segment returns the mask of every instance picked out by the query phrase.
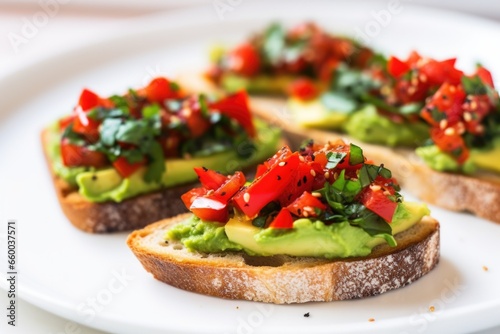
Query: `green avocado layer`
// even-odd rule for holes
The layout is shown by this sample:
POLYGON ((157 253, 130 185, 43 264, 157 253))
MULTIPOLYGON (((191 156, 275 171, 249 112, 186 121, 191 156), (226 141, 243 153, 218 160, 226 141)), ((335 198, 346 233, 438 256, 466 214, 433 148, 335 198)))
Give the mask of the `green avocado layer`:
MULTIPOLYGON (((232 250, 236 251, 243 250, 251 255, 268 256, 282 254, 286 255, 331 258, 342 258, 356 256, 365 256, 371 253, 372 248, 385 242, 384 238, 371 236, 361 228, 351 225, 347 222, 326 225, 322 222, 303 218, 295 221, 293 229, 278 229, 268 228, 264 229, 253 226, 251 222, 234 218, 224 225, 217 223, 205 222, 193 216, 185 221, 176 225, 166 233, 166 240, 180 240, 189 250, 207 253, 214 253, 232 250)), ((391 225, 394 234, 404 231, 420 221, 425 216, 429 214, 429 210, 425 204, 409 202, 399 203, 391 225)))
POLYGON ((70 168, 62 165, 59 142, 60 136, 57 126, 50 127, 51 137, 49 148, 49 152, 52 162, 53 169, 57 175, 73 186, 77 186, 81 195, 91 202, 99 202, 110 201, 119 202, 137 195, 194 181, 198 178, 192 168, 201 166, 226 173, 230 173, 255 164, 264 160, 275 153, 279 147, 280 130, 275 128, 269 128, 264 122, 256 121, 257 137, 254 143, 257 150, 247 159, 239 158, 237 152, 228 150, 207 156, 184 159, 169 159, 165 160, 166 170, 159 183, 153 182, 148 183, 144 181, 145 168, 139 170, 128 178, 122 178, 114 168, 97 169, 80 167, 76 168, 70 168))

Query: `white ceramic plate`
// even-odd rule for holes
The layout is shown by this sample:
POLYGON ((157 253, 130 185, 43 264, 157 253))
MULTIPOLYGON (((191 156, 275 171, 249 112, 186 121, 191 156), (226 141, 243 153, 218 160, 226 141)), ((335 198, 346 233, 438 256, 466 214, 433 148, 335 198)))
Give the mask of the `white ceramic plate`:
MULTIPOLYGON (((373 28, 369 42, 384 51, 404 55, 413 47, 425 54, 441 57, 460 55, 460 64, 471 67, 476 60, 493 69, 494 77, 500 77, 500 67, 495 62, 498 54, 494 42, 500 40, 500 26, 471 17, 420 9, 400 1, 399 12, 378 23, 373 13, 388 13, 388 3, 382 2, 347 4, 339 2, 280 1, 271 3, 233 2, 234 7, 222 21, 211 6, 178 13, 174 16, 161 16, 138 22, 110 40, 52 57, 0 81, 0 176, 0 217, 3 227, 8 218, 18 221, 19 294, 21 298, 68 319, 107 331, 125 333, 158 333, 162 332, 189 333, 307 333, 388 332, 406 333, 435 332, 471 332, 500 324, 500 290, 497 285, 500 280, 500 226, 474 217, 433 208, 433 215, 442 222, 442 255, 440 264, 433 272, 408 287, 376 297, 353 301, 281 306, 213 298, 179 290, 158 282, 145 272, 125 244, 126 234, 92 235, 80 232, 71 226, 59 208, 42 155, 38 137, 42 127, 70 110, 83 87, 89 87, 104 95, 143 85, 153 76, 164 74, 169 75, 204 64, 207 47, 214 42, 234 42, 276 18, 289 23, 311 18, 332 30, 351 35, 373 28)), ((1 264, 0 287, 6 288, 5 269, 1 264)), ((7 263, 2 250, 0 262, 7 263)))

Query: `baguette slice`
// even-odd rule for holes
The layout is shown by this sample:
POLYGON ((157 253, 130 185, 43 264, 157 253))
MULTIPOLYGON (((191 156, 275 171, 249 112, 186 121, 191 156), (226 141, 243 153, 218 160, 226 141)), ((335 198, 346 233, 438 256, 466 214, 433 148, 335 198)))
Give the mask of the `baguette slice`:
POLYGON ((127 243, 146 270, 152 273, 155 278, 170 285, 186 290, 207 295, 231 299, 239 299, 280 304, 341 300, 360 298, 379 294, 405 286, 426 274, 435 267, 439 260, 440 246, 439 223, 432 218, 425 217, 410 229, 395 235, 399 246, 392 248, 385 244, 375 247, 368 257, 333 260, 285 256, 259 257, 250 256, 242 252, 229 252, 221 254, 203 254, 189 251, 179 242, 165 242, 164 237, 167 230, 177 223, 187 218, 190 214, 184 214, 152 224, 141 230, 135 231, 128 237, 127 243))
POLYGON ((70 185, 55 174, 52 168, 47 148, 49 137, 48 130, 43 130, 41 137, 45 158, 52 177, 57 197, 63 212, 74 226, 86 232, 96 233, 100 233, 124 231, 137 229, 164 218, 176 215, 187 211, 180 198, 182 194, 193 188, 193 183, 146 194, 125 200, 119 203, 113 202, 94 203, 87 200, 79 194, 78 190, 70 185))
POLYGON ((391 170, 405 190, 426 202, 451 210, 470 212, 477 216, 500 224, 500 176, 494 173, 480 172, 470 176, 461 174, 440 172, 430 168, 410 149, 399 149, 364 143, 343 134, 322 130, 301 128, 292 122, 291 117, 286 109, 286 105, 283 99, 258 97, 252 99, 252 109, 257 115, 270 123, 281 127, 291 145, 298 147, 304 140, 311 139, 320 142, 341 138, 348 142, 354 143, 362 147, 365 155, 373 159, 375 163, 382 163, 391 170))

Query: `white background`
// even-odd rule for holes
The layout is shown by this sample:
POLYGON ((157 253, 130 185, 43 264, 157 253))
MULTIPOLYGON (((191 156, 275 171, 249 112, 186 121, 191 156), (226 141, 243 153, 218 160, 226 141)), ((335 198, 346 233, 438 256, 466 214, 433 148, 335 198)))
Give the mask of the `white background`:
MULTIPOLYGON (((26 0, 17 1, 11 0, 0 0, 0 80, 20 68, 63 51, 116 32, 127 25, 130 20, 161 11, 174 11, 178 8, 195 5, 213 6, 213 1, 193 0, 185 1, 161 0, 109 0, 105 1, 91 0, 50 0, 46 1, 26 0), (21 43, 17 36, 24 38, 21 43), (43 15, 47 10, 50 15, 43 15)), ((0 322, 0 333, 102 333, 48 313, 23 301, 18 301, 18 321, 23 323, 23 330, 8 327, 3 316, 0 322)), ((476 1, 460 0, 456 1, 448 0, 434 3, 430 0, 413 0, 413 4, 420 4, 467 12, 500 22, 500 1, 476 1)), ((6 293, 0 292, 0 308, 8 303, 6 293)), ((500 327, 481 333, 486 334, 500 333, 500 327)))

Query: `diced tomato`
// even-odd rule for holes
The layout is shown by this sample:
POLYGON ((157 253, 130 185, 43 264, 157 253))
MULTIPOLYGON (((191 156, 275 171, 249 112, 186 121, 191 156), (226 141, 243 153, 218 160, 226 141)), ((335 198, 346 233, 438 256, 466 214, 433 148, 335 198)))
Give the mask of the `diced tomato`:
POLYGON ((97 141, 99 137, 99 130, 100 122, 89 117, 88 117, 86 112, 79 106, 77 106, 74 111, 76 116, 73 123, 73 131, 80 134, 84 135, 88 141, 93 142, 97 141))
POLYGON ((309 192, 313 190, 313 182, 314 178, 311 172, 312 169, 309 163, 300 162, 292 177, 288 186, 283 190, 278 199, 281 205, 282 206, 286 206, 293 202, 298 197, 305 192, 309 192))
POLYGON ((309 79, 305 78, 300 78, 291 83, 289 90, 290 95, 299 99, 305 101, 313 99, 318 95, 318 91, 316 87, 313 82, 309 79))
POLYGON ((462 85, 454 85, 445 82, 440 87, 430 99, 430 100, 422 111, 421 116, 431 125, 438 125, 438 120, 434 119, 431 112, 435 107, 437 110, 446 114, 446 119, 449 124, 452 125, 460 121, 463 113, 462 105, 463 105, 466 95, 461 86, 462 85))
POLYGON ((491 87, 494 88, 494 85, 492 76, 490 71, 485 68, 481 66, 478 66, 476 72, 476 73, 484 83, 485 83, 491 87))
POLYGON ((249 107, 248 96, 245 91, 241 91, 234 94, 228 96, 220 100, 210 104, 209 108, 213 110, 217 110, 221 113, 227 116, 236 120, 245 130, 250 137, 254 138, 256 135, 256 130, 252 118, 249 107))
POLYGON ((390 74, 394 77, 397 78, 408 72, 410 70, 410 66, 405 62, 402 61, 396 57, 392 56, 391 56, 388 61, 387 65, 387 69, 389 73, 390 74))
POLYGON ((222 174, 212 170, 202 167, 195 167, 194 170, 197 175, 199 180, 202 185, 209 190, 216 190, 221 186, 228 180, 227 177, 222 174))
POLYGON ((227 65, 229 70, 235 73, 245 76, 252 76, 256 75, 259 71, 261 66, 261 62, 259 53, 257 49, 251 44, 246 43, 237 47, 230 52, 227 59, 227 65))
POLYGON ((419 62, 421 59, 422 61, 422 56, 417 52, 416 51, 412 51, 409 56, 406 62, 410 68, 415 68, 419 62))
POLYGON ((100 97, 95 93, 87 89, 83 89, 83 90, 79 98, 79 102, 78 104, 84 112, 85 111, 89 110, 99 105, 100 99, 100 97))
POLYGON ((108 162, 106 157, 103 153, 95 151, 90 150, 86 147, 72 144, 70 144, 68 140, 64 139, 61 142, 61 153, 63 164, 68 167, 77 167, 81 166, 92 167, 102 167, 106 166, 108 162))
POLYGON ((258 164, 256 170, 255 179, 256 179, 263 175, 268 169, 268 167, 264 164, 258 164))
POLYGON ((292 155, 292 152, 290 148, 286 145, 285 145, 274 155, 268 159, 263 163, 268 169, 278 164, 279 162, 292 155))
POLYGON ((208 190, 206 188, 202 187, 197 187, 199 188, 194 188, 190 190, 182 195, 181 194, 181 199, 188 210, 189 208, 190 210, 191 205, 193 202, 197 197, 201 197, 207 194, 208 190))
POLYGON ((233 200, 236 207, 250 218, 254 218, 259 213, 262 208, 272 201, 276 200, 289 185, 294 178, 295 171, 296 171, 300 161, 297 153, 295 153, 284 159, 271 168, 263 175, 249 186, 243 189, 234 196, 233 200))
POLYGON ((392 201, 380 190, 373 190, 368 186, 363 192, 360 199, 362 204, 371 211, 381 217, 386 221, 390 223, 392 220, 397 207, 397 203, 392 201))
POLYGON ((314 162, 318 164, 321 168, 325 168, 327 163, 328 163, 328 158, 326 157, 326 153, 322 152, 318 152, 320 153, 315 154, 315 158, 314 162))
POLYGON ((59 120, 59 127, 61 131, 65 129, 69 125, 73 122, 76 116, 73 114, 68 116, 67 116, 59 120))
POLYGON ((178 98, 181 93, 174 89, 172 83, 164 77, 160 77, 152 80, 145 89, 146 97, 150 102, 156 102, 161 103, 165 100, 171 98, 178 98))
POLYGON ((189 108, 183 108, 179 113, 179 117, 184 118, 188 127, 190 134, 193 138, 197 138, 202 136, 209 130, 211 126, 210 122, 207 117, 203 115, 198 102, 198 99, 190 99, 189 108))
POLYGON ((432 59, 427 62, 419 69, 420 75, 424 75, 426 79, 430 85, 440 85, 446 82, 451 84, 456 85, 460 84, 463 72, 455 68, 456 59, 453 58, 442 61, 437 61, 432 59))
POLYGON ((231 176, 216 190, 215 190, 213 194, 207 197, 213 198, 219 200, 223 203, 227 203, 244 185, 246 181, 245 175, 241 171, 237 171, 236 173, 231 176))
POLYGON ((395 91, 397 97, 401 104, 407 104, 415 102, 419 102, 425 100, 428 94, 429 86, 428 81, 424 82, 418 76, 414 76, 414 80, 412 84, 411 80, 403 79, 398 80, 396 84, 395 91))
POLYGON ((135 172, 140 168, 145 165, 145 161, 141 161, 133 163, 129 163, 127 159, 124 157, 120 157, 113 162, 113 166, 123 178, 127 178, 135 172))
POLYGON ((385 178, 380 175, 378 175, 373 184, 377 185, 381 187, 382 191, 387 191, 390 195, 394 195, 396 193, 395 186, 398 186, 398 181, 394 178, 385 178))
POLYGON ((78 106, 80 106, 83 111, 88 111, 98 106, 106 108, 110 108, 114 107, 114 103, 111 100, 104 98, 99 97, 97 94, 87 89, 83 89, 83 90, 79 98, 78 106))
POLYGON ((454 127, 449 127, 444 130, 438 127, 432 128, 430 134, 433 141, 440 149, 442 151, 450 154, 460 163, 464 163, 468 159, 469 155, 469 151, 465 143, 456 126, 454 127))
POLYGON ((204 220, 211 221, 216 221, 222 223, 226 223, 229 216, 229 210, 228 203, 232 196, 237 193, 246 182, 243 172, 237 172, 233 175, 227 178, 213 171, 202 168, 195 168, 196 173, 200 176, 200 180, 204 186, 199 188, 192 189, 181 196, 181 198, 188 209, 194 213, 198 217, 204 220), (208 185, 209 189, 204 185, 208 185))
POLYGON ((283 229, 288 229, 293 228, 293 222, 294 222, 293 218, 291 214, 286 208, 282 208, 278 214, 274 219, 269 226, 270 228, 283 229))
POLYGON ((475 135, 482 135, 484 132, 484 127, 480 124, 483 120, 488 114, 494 110, 492 104, 488 95, 484 94, 485 95, 469 95, 462 106, 464 114, 464 122, 466 130, 471 133, 475 135), (465 117, 465 113, 468 113, 467 117, 465 117))
POLYGON ((305 191, 301 196, 296 199, 289 205, 287 207, 288 210, 295 215, 301 217, 316 217, 317 215, 315 209, 324 210, 328 207, 315 197, 309 192, 305 191))
POLYGON ((227 222, 229 213, 227 208, 227 204, 220 201, 212 198, 202 197, 196 197, 193 201, 190 207, 190 211, 199 218, 206 221, 211 221, 223 223, 227 222))

